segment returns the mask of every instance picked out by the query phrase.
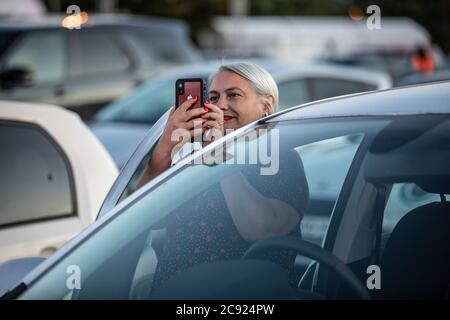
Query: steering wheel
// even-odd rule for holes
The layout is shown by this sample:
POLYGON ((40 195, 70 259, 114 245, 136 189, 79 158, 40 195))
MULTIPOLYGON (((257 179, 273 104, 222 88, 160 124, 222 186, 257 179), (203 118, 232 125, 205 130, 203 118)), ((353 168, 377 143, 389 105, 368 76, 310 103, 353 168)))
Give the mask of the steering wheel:
POLYGON ((295 251, 301 255, 314 260, 326 266, 336 273, 357 295, 361 300, 370 300, 371 297, 368 291, 348 266, 335 256, 321 247, 317 245, 295 237, 289 236, 285 236, 281 237, 275 237, 258 241, 251 245, 242 256, 242 259, 256 259, 261 253, 271 249, 290 249, 295 251))

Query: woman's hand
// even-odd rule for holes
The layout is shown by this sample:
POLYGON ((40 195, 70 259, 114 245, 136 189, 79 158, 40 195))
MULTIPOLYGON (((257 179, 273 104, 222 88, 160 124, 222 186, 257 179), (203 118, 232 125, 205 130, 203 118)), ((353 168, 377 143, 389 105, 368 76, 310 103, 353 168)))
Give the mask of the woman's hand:
POLYGON ((207 145, 213 141, 221 138, 224 134, 224 115, 222 110, 217 106, 206 101, 205 105, 210 111, 206 113, 201 116, 204 121, 202 125, 204 133, 203 140, 203 146, 207 145))
POLYGON ((155 152, 160 152, 166 156, 170 156, 174 147, 181 142, 177 139, 173 139, 173 132, 178 129, 183 129, 190 133, 191 138, 195 138, 195 135, 200 135, 200 130, 194 130, 195 125, 199 126, 206 121, 200 117, 208 112, 208 108, 196 108, 188 110, 198 99, 198 97, 194 97, 194 98, 186 101, 177 108, 173 107, 170 113, 164 130, 159 141, 158 145, 155 150, 155 152))

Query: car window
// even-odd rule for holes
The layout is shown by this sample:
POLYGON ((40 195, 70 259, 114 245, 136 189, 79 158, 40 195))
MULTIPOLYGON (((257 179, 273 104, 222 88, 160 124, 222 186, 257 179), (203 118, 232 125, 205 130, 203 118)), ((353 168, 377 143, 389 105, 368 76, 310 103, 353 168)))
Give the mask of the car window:
POLYGON ((158 28, 134 28, 130 29, 129 35, 139 43, 147 52, 151 52, 153 57, 159 62, 178 63, 194 62, 199 60, 199 56, 195 49, 185 39, 183 34, 176 30, 162 28, 158 28), (177 50, 173 50, 174 46, 176 46, 177 50))
MULTIPOLYGON (((68 266, 75 265, 81 269, 81 289, 76 296, 80 298, 106 297, 111 298, 149 297, 153 286, 162 288, 175 270, 181 271, 190 266, 220 260, 239 259, 251 242, 244 240, 236 225, 227 200, 231 195, 242 196, 241 188, 248 185, 257 192, 257 198, 243 198, 241 213, 264 204, 268 199, 284 206, 283 211, 296 212, 300 219, 299 224, 290 226, 289 234, 315 243, 319 237, 311 234, 317 229, 320 234, 326 227, 329 221, 315 221, 309 215, 328 216, 331 206, 311 206, 312 202, 324 201, 328 195, 332 195, 331 203, 340 191, 345 175, 330 175, 330 186, 315 186, 314 170, 309 152, 331 153, 323 166, 339 162, 336 167, 347 171, 354 158, 343 152, 334 158, 331 151, 352 140, 349 154, 353 153, 367 130, 374 130, 385 125, 385 121, 325 121, 292 121, 288 123, 263 125, 258 128, 258 134, 252 129, 242 134, 235 144, 225 163, 219 164, 210 161, 212 156, 221 155, 222 152, 205 154, 196 158, 201 162, 179 167, 177 174, 167 179, 152 191, 139 196, 139 200, 125 206, 120 215, 116 215, 94 236, 88 239, 56 265, 53 269, 27 290, 23 298, 45 297, 59 299, 64 297, 71 291, 65 286, 68 266), (264 140, 270 141, 266 156, 273 153, 272 161, 252 162, 250 152, 264 140), (241 156, 248 164, 238 164, 241 156), (278 144, 273 142, 277 135, 280 139, 278 144), (149 268, 135 267, 145 263, 149 268), (305 229, 302 225, 305 221, 309 224, 305 229)), ((275 251, 270 257, 288 269, 291 281, 298 282, 307 265, 300 262, 294 264, 295 255, 282 251, 275 251)))
POLYGON ((73 58, 73 64, 71 70, 71 75, 76 77, 100 75, 106 73, 125 71, 130 66, 131 62, 112 31, 105 31, 86 29, 81 29, 71 34, 71 51, 73 58))
POLYGON ((410 211, 416 208, 431 202, 440 201, 440 196, 437 194, 429 193, 423 190, 416 183, 394 183, 386 205, 383 222, 383 234, 390 234, 401 218, 410 211))
POLYGON ((346 79, 335 79, 315 78, 309 79, 311 84, 313 95, 313 99, 316 100, 337 96, 367 91, 373 90, 377 89, 375 85, 370 84, 362 82, 345 80, 346 79))
POLYGON ((281 110, 308 102, 312 100, 310 92, 307 83, 306 79, 296 79, 294 80, 282 81, 278 83, 279 95, 279 106, 278 110, 281 110))
POLYGON ((295 149, 301 157, 304 165, 309 188, 310 198, 309 207, 301 226, 303 235, 313 242, 320 245, 324 238, 329 219, 344 182, 353 159, 364 136, 361 132, 356 134, 335 137, 300 146, 295 149))
POLYGON ((372 247, 371 262, 379 265, 382 273, 382 284, 380 289, 373 293, 375 297, 383 299, 446 299, 448 295, 448 273, 450 266, 449 254, 450 235, 449 196, 450 166, 450 122, 446 116, 424 115, 417 117, 399 117, 383 130, 372 146, 371 152, 364 163, 366 179, 380 190, 387 190, 378 193, 375 208, 377 239, 372 247), (380 205, 386 201, 386 207, 380 205), (413 278, 413 283, 408 282, 413 278))
POLYGON ((155 123, 162 115, 166 111, 174 104, 175 88, 174 86, 175 80, 173 79, 154 82, 152 82, 145 84, 128 95, 115 101, 101 110, 95 117, 95 120, 100 121, 121 121, 132 122, 155 123))
POLYGON ((36 126, 20 124, 14 124, 2 122, 0 126, 0 174, 0 226, 32 222, 36 220, 53 218, 75 214, 75 200, 70 168, 62 151, 49 136, 36 126))
MULTIPOLYGON (((432 125, 436 126, 419 134, 423 129, 419 123, 411 121, 409 126, 416 126, 417 132, 401 147, 390 151, 394 155, 403 153, 410 154, 416 149, 423 153, 423 155, 416 154, 415 157, 404 164, 405 170, 413 168, 416 172, 417 177, 405 178, 391 170, 390 177, 387 170, 384 179, 394 181, 390 184, 386 184, 390 189, 387 198, 383 219, 383 233, 389 235, 402 218, 413 210, 430 203, 442 201, 440 194, 433 190, 443 189, 442 194, 446 193, 444 186, 446 182, 447 177, 443 175, 441 183, 438 179, 427 179, 419 177, 426 174, 420 171, 419 168, 424 171, 429 170, 426 165, 419 166, 419 161, 423 161, 423 158, 428 158, 429 164, 434 163, 435 170, 440 170, 440 163, 445 160, 446 152, 448 152, 448 141, 450 141, 450 121, 444 121, 443 117, 441 121, 429 120, 432 125), (424 190, 420 184, 421 183, 429 190, 424 190), (418 179, 420 183, 413 182, 418 179), (400 181, 402 180, 414 180, 412 181, 400 181)), ((386 163, 379 161, 380 168, 384 168, 386 163)), ((399 130, 398 136, 404 133, 399 130)))
POLYGON ((148 154, 144 157, 143 158, 136 169, 127 185, 120 196, 117 202, 118 203, 122 202, 124 200, 138 189, 138 186, 139 180, 148 164, 152 154, 153 150, 153 147, 148 154))
MULTIPOLYGON (((444 196, 447 193, 444 187, 446 178, 444 175, 441 182, 438 178, 431 179, 431 178, 426 179, 418 177, 410 178, 410 180, 418 180, 422 182, 418 183, 413 181, 395 181, 403 179, 400 177, 389 177, 394 181, 390 186, 390 190, 384 212, 383 225, 383 233, 389 235, 402 218, 413 210, 430 203, 442 201, 440 193, 433 191, 441 189, 444 196), (424 190, 419 183, 423 183, 427 189, 424 190)), ((428 130, 422 134, 416 137, 397 150, 393 150, 392 153, 406 152, 411 153, 414 148, 424 154, 414 154, 415 158, 408 161, 409 166, 405 165, 406 169, 410 166, 414 165, 424 170, 432 170, 424 165, 420 166, 414 161, 420 161, 423 156, 428 157, 430 162, 435 170, 440 170, 440 164, 444 162, 450 139, 450 121, 441 121, 435 123, 430 122, 436 126, 428 130), (433 147, 432 151, 423 147, 428 145, 433 147)), ((423 130, 420 126, 416 124, 417 133, 423 130)), ((380 163, 380 167, 383 167, 383 163, 380 163)), ((419 169, 414 168, 418 173, 419 169)), ((415 125, 412 121, 411 126, 415 125)))
MULTIPOLYGON (((348 171, 354 157, 363 138, 363 134, 353 134, 355 135, 341 136, 323 140, 295 148, 295 151, 301 156, 308 182, 310 197, 309 211, 312 213, 305 216, 302 226, 304 233, 311 233, 311 240, 319 245, 322 242, 328 220, 343 184, 348 171), (320 226, 320 233, 315 230, 311 232, 311 228, 320 226), (312 224, 308 224, 308 220, 311 216, 313 220, 312 224), (331 175, 334 179, 329 179, 331 175), (340 161, 336 160, 340 157, 340 161)), ((137 190, 139 180, 145 169, 151 157, 153 148, 142 160, 119 198, 118 204, 137 190)))
POLYGON ((61 81, 66 76, 67 60, 67 53, 66 38, 64 32, 52 31, 36 32, 26 33, 18 42, 8 54, 3 68, 7 69, 20 68, 24 68, 31 71, 33 84, 38 85, 52 83, 61 81))

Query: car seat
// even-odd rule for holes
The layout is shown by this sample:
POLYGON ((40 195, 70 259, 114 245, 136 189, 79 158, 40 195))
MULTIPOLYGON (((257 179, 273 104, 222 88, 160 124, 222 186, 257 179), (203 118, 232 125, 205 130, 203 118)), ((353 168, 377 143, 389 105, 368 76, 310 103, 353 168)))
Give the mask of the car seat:
POLYGON ((446 201, 444 194, 450 194, 450 180, 448 176, 436 178, 422 178, 416 182, 425 192, 441 194, 441 202, 435 202, 420 206, 410 211, 398 222, 391 235, 382 255, 381 264, 381 290, 377 293, 377 298, 386 299, 448 299, 450 292, 450 202, 446 201))

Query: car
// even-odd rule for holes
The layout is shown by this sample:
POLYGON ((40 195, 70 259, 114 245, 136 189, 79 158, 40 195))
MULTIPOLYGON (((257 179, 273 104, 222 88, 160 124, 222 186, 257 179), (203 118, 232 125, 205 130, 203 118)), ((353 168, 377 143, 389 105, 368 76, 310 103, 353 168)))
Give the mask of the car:
MULTIPOLYGON (((179 78, 202 78, 207 79, 210 74, 219 68, 220 64, 215 62, 211 62, 174 68, 148 81, 135 90, 113 102, 97 113, 89 123, 89 126, 109 151, 119 168, 123 167, 137 145, 149 129, 174 102, 175 94, 175 81, 179 78)), ((355 68, 332 66, 324 64, 296 64, 263 60, 257 61, 272 74, 279 87, 279 110, 296 105, 316 100, 352 93, 389 88, 391 84, 390 77, 382 73, 359 70, 355 68)))
MULTIPOLYGON (((136 184, 167 119, 167 113, 151 129, 121 172, 103 203, 97 221, 47 259, 41 262, 29 273, 16 278, 15 284, 9 276, 9 290, 3 284, 4 299, 322 299, 447 299, 450 276, 450 221, 448 196, 450 176, 450 81, 338 97, 294 107, 246 125, 181 160, 169 169, 139 189, 136 184), (302 208, 303 218, 295 234, 260 239, 239 251, 243 254, 204 263, 193 262, 190 267, 182 267, 156 289, 152 288, 159 261, 175 235, 167 229, 171 219, 178 220, 179 208, 188 213, 193 206, 209 205, 216 200, 215 185, 239 172, 249 178, 253 175, 261 176, 263 169, 277 164, 280 172, 289 163, 303 164, 291 172, 293 177, 302 176, 307 179, 294 180, 303 188, 309 188, 309 203, 302 208), (279 153, 268 162, 237 162, 239 152, 247 152, 259 142, 279 136, 266 155, 279 153), (298 256, 290 262, 296 271, 298 257, 313 259, 307 268, 299 274, 289 272, 276 256, 266 256, 271 251, 291 250, 298 256), (303 234, 310 224, 302 225, 318 216, 327 217, 324 237, 319 246, 303 234), (394 190, 403 186, 412 186, 413 193, 404 198, 404 204, 400 206, 394 190), (321 177, 329 173, 328 186, 320 188, 321 177), (342 145, 352 145, 352 153, 342 152, 342 145), (229 153, 230 157, 221 160, 217 155, 229 153), (235 147, 221 153, 225 145, 235 147), (332 172, 336 168, 344 169, 338 174, 332 172)), ((16 259, 0 266, 0 284, 12 269, 16 270, 24 263, 16 259)), ((187 235, 198 243, 217 240, 202 236, 201 225, 194 224, 187 235)), ((288 185, 277 182, 270 191, 289 194, 288 185)), ((199 251, 183 252, 195 259, 199 251)), ((218 211, 225 217, 230 213, 218 211)))
POLYGON ((73 16, 53 15, 28 19, 27 21, 10 19, 0 22, 0 99, 39 102, 54 104, 74 110, 87 119, 103 106, 136 86, 158 72, 170 66, 203 60, 201 55, 188 38, 186 25, 180 21, 162 18, 147 18, 138 16, 93 14, 88 16, 85 12, 86 22, 77 28, 64 23, 73 16), (177 46, 177 50, 173 50, 173 46, 177 46))
MULTIPOLYGON (((399 82, 404 77, 414 72, 411 60, 413 52, 412 50, 379 50, 375 51, 361 51, 324 58, 320 60, 330 63, 334 63, 338 65, 354 66, 357 67, 386 72, 391 76, 394 86, 400 85, 399 82)), ((441 51, 438 47, 430 46, 429 50, 431 51, 437 68, 445 67, 445 59, 441 51)))
POLYGON ((118 174, 117 168, 106 150, 77 114, 57 106, 7 101, 0 101, 0 262, 22 257, 31 257, 48 256, 56 250, 64 243, 94 221, 103 200, 118 174))
POLYGON ((415 73, 407 75, 401 79, 398 83, 398 86, 412 85, 417 84, 433 82, 450 80, 450 69, 440 69, 440 70, 433 71, 435 72, 429 74, 415 73))

